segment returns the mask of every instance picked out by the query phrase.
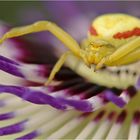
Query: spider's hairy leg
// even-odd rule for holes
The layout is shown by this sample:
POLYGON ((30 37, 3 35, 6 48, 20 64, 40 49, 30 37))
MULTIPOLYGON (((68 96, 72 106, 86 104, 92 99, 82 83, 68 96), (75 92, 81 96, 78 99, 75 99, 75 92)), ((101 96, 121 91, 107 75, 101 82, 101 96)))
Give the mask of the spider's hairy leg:
POLYGON ((48 79, 45 83, 45 86, 48 86, 54 78, 56 74, 60 69, 64 63, 68 55, 72 55, 72 52, 68 51, 69 52, 65 52, 59 59, 53 68, 50 75, 48 79))
POLYGON ((96 70, 101 68, 104 64, 107 66, 112 66, 121 65, 121 59, 123 62, 124 60, 126 64, 129 64, 130 61, 130 63, 133 62, 138 61, 139 58, 140 60, 140 57, 132 55, 133 56, 127 56, 129 55, 136 50, 137 51, 140 47, 140 37, 138 37, 133 40, 124 45, 119 48, 113 53, 110 55, 105 57, 97 64, 96 69, 96 70), (129 58, 128 60, 125 59, 126 55, 128 59, 129 58), (120 60, 120 64, 119 62, 120 60))
POLYGON ((20 27, 14 28, 9 31, 3 35, 4 36, 0 39, 0 43, 1 43, 5 40, 9 38, 17 37, 20 36, 31 33, 36 32, 44 31, 48 31, 52 33, 57 38, 68 48, 72 51, 75 55, 80 57, 79 53, 80 49, 79 45, 71 36, 58 26, 56 24, 49 21, 40 21, 33 23, 33 24, 20 27))

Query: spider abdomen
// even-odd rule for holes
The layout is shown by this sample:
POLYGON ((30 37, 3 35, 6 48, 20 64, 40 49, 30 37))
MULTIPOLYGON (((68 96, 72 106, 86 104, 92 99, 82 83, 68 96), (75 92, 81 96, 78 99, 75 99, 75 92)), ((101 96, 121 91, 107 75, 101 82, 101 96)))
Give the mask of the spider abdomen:
POLYGON ((140 36, 140 20, 138 18, 125 14, 108 14, 100 16, 94 20, 90 29, 90 31, 89 31, 91 36, 96 36, 96 35, 101 37, 116 38, 118 39, 131 37, 134 36, 140 36))

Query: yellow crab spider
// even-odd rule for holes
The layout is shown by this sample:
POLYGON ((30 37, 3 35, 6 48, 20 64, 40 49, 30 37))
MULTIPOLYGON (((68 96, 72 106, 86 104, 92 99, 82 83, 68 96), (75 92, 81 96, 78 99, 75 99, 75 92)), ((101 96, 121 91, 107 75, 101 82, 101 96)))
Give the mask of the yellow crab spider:
POLYGON ((103 66, 117 66, 130 64, 140 60, 140 20, 137 18, 129 15, 116 13, 117 14, 109 14, 103 15, 98 17, 93 21, 88 33, 88 38, 83 41, 81 46, 67 33, 65 31, 55 24, 49 21, 40 21, 33 23, 33 24, 21 27, 14 28, 9 31, 3 35, 4 36, 0 39, 0 43, 9 38, 17 37, 23 35, 35 32, 46 31, 44 30, 51 32, 57 38, 68 48, 69 48, 69 51, 63 54, 55 65, 45 85, 47 85, 51 82, 55 75, 60 69, 68 55, 74 55, 76 56, 84 62, 87 66, 92 66, 90 65, 95 64, 97 69, 101 68, 103 66))

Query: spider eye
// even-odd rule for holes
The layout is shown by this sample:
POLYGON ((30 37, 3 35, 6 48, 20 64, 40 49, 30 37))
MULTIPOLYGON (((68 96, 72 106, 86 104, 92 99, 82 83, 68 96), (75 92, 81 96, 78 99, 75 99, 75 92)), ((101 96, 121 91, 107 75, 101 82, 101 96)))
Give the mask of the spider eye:
POLYGON ((102 47, 102 44, 94 42, 90 42, 89 47, 92 48, 98 48, 102 47))
POLYGON ((108 50, 109 51, 110 50, 111 51, 115 49, 115 47, 108 42, 103 40, 95 40, 91 42, 90 41, 88 48, 90 51, 93 51, 97 52, 98 50, 98 52, 102 51, 103 54, 104 52, 104 51, 108 50))
POLYGON ((95 40, 91 42, 90 41, 89 46, 92 48, 100 48, 106 46, 110 46, 110 45, 107 41, 101 40, 95 40))

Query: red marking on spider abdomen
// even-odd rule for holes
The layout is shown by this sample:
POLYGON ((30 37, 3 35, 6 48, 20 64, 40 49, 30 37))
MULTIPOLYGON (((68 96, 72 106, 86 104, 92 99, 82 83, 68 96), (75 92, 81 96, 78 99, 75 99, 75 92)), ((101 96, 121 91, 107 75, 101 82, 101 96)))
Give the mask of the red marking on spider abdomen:
POLYGON ((114 36, 113 34, 113 38, 118 39, 124 39, 134 36, 140 36, 140 28, 136 27, 137 28, 132 29, 134 30, 122 32, 116 33, 114 36))
POLYGON ((94 27, 90 26, 89 31, 91 35, 97 36, 98 35, 96 29, 94 27))

